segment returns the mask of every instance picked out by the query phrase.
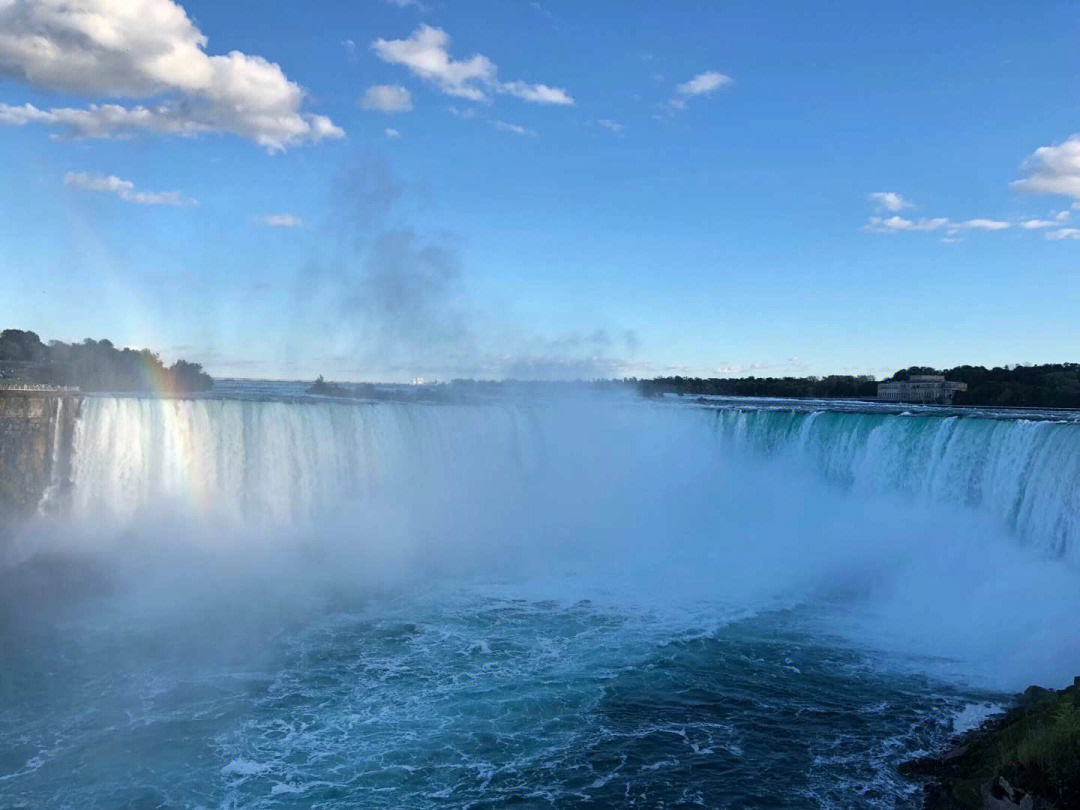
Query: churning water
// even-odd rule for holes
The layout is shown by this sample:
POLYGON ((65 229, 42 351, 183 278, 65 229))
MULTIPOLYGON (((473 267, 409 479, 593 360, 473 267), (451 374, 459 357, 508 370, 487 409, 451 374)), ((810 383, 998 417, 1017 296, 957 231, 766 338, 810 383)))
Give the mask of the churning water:
POLYGON ((1080 425, 1046 418, 727 404, 699 407, 608 396, 509 399, 457 404, 336 402, 262 396, 187 400, 87 398, 75 433, 71 516, 26 526, 8 551, 0 612, 0 808, 914 807, 918 796, 895 767, 994 707, 1003 690, 1068 681, 1080 665, 1075 617, 1080 609, 1080 425))

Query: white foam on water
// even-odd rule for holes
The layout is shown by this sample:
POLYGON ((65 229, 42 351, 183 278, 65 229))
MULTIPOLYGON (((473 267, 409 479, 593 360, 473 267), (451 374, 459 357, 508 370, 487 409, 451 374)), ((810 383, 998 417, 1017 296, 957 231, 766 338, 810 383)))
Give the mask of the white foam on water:
POLYGON ((1003 689, 1069 682, 1080 650, 1070 619, 1080 612, 1080 578, 1076 557, 1080 508, 1080 424, 948 416, 737 408, 701 409, 602 397, 465 404, 296 402, 87 398, 75 436, 73 526, 57 536, 27 540, 109 553, 122 559, 146 595, 142 609, 169 615, 191 600, 219 601, 227 591, 248 593, 250 604, 298 602, 333 589, 391 592, 401 586, 452 584, 494 596, 569 605, 581 600, 647 624, 659 639, 706 633, 737 618, 809 604, 828 606, 826 626, 872 648, 908 653, 932 671, 1003 689))
POLYGON ((973 702, 966 704, 955 713, 952 718, 952 726, 954 734, 961 734, 979 727, 988 719, 1004 712, 1004 706, 998 703, 980 702, 973 702))

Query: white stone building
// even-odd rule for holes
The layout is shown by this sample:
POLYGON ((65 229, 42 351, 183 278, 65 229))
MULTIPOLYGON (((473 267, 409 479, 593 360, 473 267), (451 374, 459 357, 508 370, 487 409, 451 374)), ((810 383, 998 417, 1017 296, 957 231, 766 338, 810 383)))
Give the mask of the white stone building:
POLYGON ((967 391, 967 385, 963 383, 948 381, 941 375, 914 375, 905 381, 891 381, 878 384, 877 399, 885 401, 908 402, 940 404, 951 404, 956 391, 967 391))

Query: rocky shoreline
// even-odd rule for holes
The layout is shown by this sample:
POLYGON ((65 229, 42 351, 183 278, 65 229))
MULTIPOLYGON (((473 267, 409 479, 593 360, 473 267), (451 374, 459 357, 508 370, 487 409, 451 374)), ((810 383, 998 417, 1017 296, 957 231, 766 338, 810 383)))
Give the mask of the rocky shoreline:
POLYGON ((948 750, 939 756, 922 758, 903 763, 899 768, 902 774, 925 781, 923 810, 1073 810, 1080 807, 1080 680, 1079 676, 1070 687, 1058 691, 1032 686, 1017 697, 1015 703, 1008 711, 990 718, 978 728, 955 737, 948 750))

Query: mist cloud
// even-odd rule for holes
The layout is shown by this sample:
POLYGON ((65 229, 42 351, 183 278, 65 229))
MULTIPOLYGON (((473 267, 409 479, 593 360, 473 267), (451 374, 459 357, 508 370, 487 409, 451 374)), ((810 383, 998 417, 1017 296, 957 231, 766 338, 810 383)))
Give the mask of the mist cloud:
POLYGON ((454 234, 424 232, 413 213, 421 196, 395 172, 383 156, 362 152, 336 175, 331 190, 324 251, 298 269, 294 284, 295 318, 293 328, 312 357, 294 359, 297 366, 316 366, 321 373, 368 379, 391 379, 475 377, 554 380, 622 376, 632 367, 630 359, 641 347, 635 330, 597 325, 552 336, 540 335, 514 322, 507 313, 483 308, 469 293, 461 239, 454 234))

